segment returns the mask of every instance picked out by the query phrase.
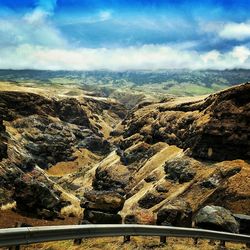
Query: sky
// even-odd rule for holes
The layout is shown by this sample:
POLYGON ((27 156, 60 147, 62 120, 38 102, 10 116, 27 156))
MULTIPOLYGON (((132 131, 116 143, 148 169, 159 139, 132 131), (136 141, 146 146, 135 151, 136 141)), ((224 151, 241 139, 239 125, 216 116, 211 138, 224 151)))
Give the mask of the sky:
POLYGON ((250 7, 249 0, 206 0, 200 1, 186 0, 61 0, 0 0, 0 68, 9 69, 37 69, 60 70, 112 70, 116 71, 131 70, 187 69, 217 69, 250 68, 250 7))

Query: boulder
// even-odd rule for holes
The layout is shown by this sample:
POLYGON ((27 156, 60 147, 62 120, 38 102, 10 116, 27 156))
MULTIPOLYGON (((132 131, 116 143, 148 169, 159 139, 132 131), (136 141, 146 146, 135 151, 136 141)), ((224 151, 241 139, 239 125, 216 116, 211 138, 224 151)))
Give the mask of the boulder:
POLYGON ((82 208, 101 211, 111 213, 118 213, 123 207, 125 200, 125 198, 119 194, 115 192, 111 191, 100 191, 92 190, 91 191, 87 191, 84 195, 85 199, 82 200, 81 205, 82 208))
POLYGON ((222 207, 212 205, 208 205, 201 209, 200 209, 194 219, 195 225, 200 228, 212 230, 223 231, 235 233, 239 233, 239 224, 233 216, 231 212, 228 210, 222 207))
POLYGON ((158 211, 157 216, 157 225, 164 225, 182 227, 191 227, 192 225, 192 210, 189 204, 186 202, 182 200, 177 200, 175 201, 169 202, 169 203, 165 205, 158 211))
POLYGON ((98 211, 86 209, 84 211, 84 220, 85 220, 91 223, 96 224, 120 224, 122 221, 122 217, 118 214, 113 214, 105 212, 98 211))

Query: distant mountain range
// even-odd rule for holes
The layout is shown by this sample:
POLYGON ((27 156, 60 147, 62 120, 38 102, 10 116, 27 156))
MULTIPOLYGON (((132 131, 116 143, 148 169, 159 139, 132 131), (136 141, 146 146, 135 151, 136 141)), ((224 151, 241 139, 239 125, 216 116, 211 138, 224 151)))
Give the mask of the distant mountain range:
POLYGON ((250 77, 250 70, 244 69, 222 70, 170 70, 148 71, 124 71, 120 72, 110 71, 58 71, 36 70, 0 70, 0 80, 4 81, 25 82, 30 80, 41 83, 70 83, 74 82, 81 83, 110 84, 111 83, 121 85, 127 82, 131 83, 134 85, 157 84, 163 84, 170 85, 177 83, 182 84, 189 83, 198 84, 203 86, 210 87, 214 84, 231 85, 239 84, 237 83, 249 81, 250 77))

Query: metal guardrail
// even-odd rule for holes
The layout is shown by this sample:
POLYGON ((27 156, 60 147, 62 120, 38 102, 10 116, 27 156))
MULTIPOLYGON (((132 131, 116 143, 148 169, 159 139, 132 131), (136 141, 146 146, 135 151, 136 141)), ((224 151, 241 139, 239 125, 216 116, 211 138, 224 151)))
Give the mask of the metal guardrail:
POLYGON ((160 236, 175 237, 198 238, 219 240, 235 242, 250 243, 250 235, 246 235, 223 232, 199 229, 175 227, 161 226, 138 225, 128 224, 123 224, 119 225, 78 225, 56 226, 30 227, 0 229, 0 247, 6 246, 23 245, 42 242, 66 240, 89 237, 123 236, 160 236))

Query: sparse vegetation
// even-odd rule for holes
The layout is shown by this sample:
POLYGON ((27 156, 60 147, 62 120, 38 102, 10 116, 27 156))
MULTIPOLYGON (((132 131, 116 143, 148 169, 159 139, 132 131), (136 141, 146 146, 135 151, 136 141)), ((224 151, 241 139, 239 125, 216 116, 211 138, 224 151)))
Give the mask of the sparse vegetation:
MULTIPOLYGON (((72 241, 50 242, 51 243, 38 244, 24 247, 27 250, 39 249, 48 250, 65 250, 63 249, 72 250, 81 250, 79 249, 90 250, 141 250, 145 249, 162 250, 196 250, 200 249, 207 250, 216 250, 220 249, 219 242, 211 243, 207 240, 199 240, 197 245, 194 245, 193 239, 169 238, 167 240, 167 244, 161 244, 159 238, 160 237, 131 237, 131 241, 123 244, 123 237, 110 237, 108 238, 101 238, 87 239, 83 239, 81 245, 74 245, 72 241)), ((242 250, 246 248, 243 244, 231 243, 226 243, 227 250, 242 250)))

